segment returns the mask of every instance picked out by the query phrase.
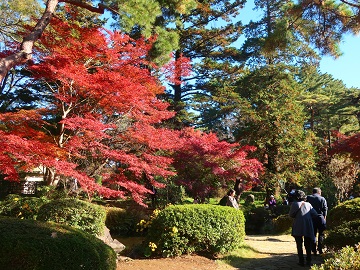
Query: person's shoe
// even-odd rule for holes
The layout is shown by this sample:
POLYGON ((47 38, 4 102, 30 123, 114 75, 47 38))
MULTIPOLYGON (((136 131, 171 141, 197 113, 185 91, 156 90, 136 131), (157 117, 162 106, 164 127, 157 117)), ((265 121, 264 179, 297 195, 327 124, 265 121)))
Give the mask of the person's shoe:
POLYGON ((306 262, 306 266, 311 266, 312 265, 311 262, 306 262))
POLYGON ((300 266, 304 266, 306 265, 302 262, 299 262, 298 265, 300 266))

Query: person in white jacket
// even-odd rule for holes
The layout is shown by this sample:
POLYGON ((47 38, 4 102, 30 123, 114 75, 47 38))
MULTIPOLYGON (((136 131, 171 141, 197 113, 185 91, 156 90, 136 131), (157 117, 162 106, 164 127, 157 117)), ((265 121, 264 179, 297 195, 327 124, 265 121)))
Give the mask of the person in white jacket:
POLYGON ((303 251, 303 243, 306 251, 306 265, 309 266, 311 265, 311 257, 312 247, 315 242, 315 239, 312 218, 313 217, 317 216, 317 212, 314 209, 310 203, 306 202, 306 196, 304 192, 300 190, 296 190, 294 197, 295 201, 291 205, 289 215, 290 217, 294 218, 292 229, 292 235, 295 239, 296 243, 299 260, 298 265, 305 266, 304 256, 303 251))

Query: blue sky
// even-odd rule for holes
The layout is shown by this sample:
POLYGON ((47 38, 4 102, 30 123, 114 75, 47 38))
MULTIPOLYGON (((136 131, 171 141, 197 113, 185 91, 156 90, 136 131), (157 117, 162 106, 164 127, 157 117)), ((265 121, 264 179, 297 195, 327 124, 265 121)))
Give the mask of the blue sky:
MULTIPOLYGON (((358 66, 360 66, 360 36, 346 35, 340 45, 340 49, 343 55, 336 59, 329 57, 322 57, 320 64, 320 73, 327 73, 333 76, 334 79, 342 80, 344 84, 348 87, 355 87, 360 89, 360 74, 358 71, 358 66)), ((253 11, 254 5, 254 1, 251 0, 246 3, 245 8, 240 11, 239 18, 244 24, 248 23, 250 20, 257 21, 261 15, 261 11, 253 11)))
POLYGON ((343 55, 336 59, 329 57, 324 57, 320 64, 320 71, 323 73, 327 73, 332 75, 336 79, 340 79, 345 83, 347 87, 353 87, 360 88, 360 76, 358 68, 360 64, 360 36, 353 36, 347 35, 341 44, 340 48, 343 53, 343 55))

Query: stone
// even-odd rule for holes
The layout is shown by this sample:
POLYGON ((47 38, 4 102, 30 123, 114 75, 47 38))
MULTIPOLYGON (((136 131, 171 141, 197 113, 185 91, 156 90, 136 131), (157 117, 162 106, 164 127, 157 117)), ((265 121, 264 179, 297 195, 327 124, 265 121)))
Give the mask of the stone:
POLYGON ((122 244, 122 243, 115 239, 113 239, 110 233, 110 231, 105 225, 103 234, 100 236, 97 237, 104 242, 104 243, 108 245, 112 248, 114 249, 114 250, 117 254, 124 250, 125 249, 125 245, 122 244))

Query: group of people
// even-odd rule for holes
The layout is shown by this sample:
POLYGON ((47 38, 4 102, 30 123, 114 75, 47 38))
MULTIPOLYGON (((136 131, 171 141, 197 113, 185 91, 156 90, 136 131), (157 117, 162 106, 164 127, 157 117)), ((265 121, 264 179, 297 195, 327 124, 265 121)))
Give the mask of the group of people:
MULTIPOLYGON (((293 189, 289 194, 289 198, 283 198, 283 204, 285 205, 290 204, 289 216, 294 219, 292 227, 292 235, 295 239, 299 261, 298 264, 302 266, 310 266, 311 262, 312 252, 316 257, 317 253, 322 254, 323 250, 324 231, 326 228, 326 219, 328 208, 326 199, 321 194, 321 188, 315 187, 311 195, 306 196, 302 190, 297 190, 293 189), (305 247, 306 257, 306 261, 305 259, 303 249, 303 245, 305 247)), ((230 189, 226 195, 220 200, 220 205, 233 207, 239 210, 239 206, 236 197, 236 193, 234 189, 230 189)), ((276 207, 276 201, 273 195, 271 195, 268 204, 269 208, 272 208, 276 207)))
POLYGON ((327 203, 325 198, 321 196, 321 188, 313 188, 313 195, 306 196, 302 190, 296 190, 293 194, 293 201, 291 204, 289 215, 294 219, 292 229, 292 235, 295 239, 299 261, 298 265, 305 266, 305 262, 303 250, 303 244, 306 252, 306 265, 310 267, 312 253, 315 255, 323 253, 323 247, 324 231, 326 228, 326 219, 328 208, 327 203), (316 235, 319 236, 316 242, 316 235))

